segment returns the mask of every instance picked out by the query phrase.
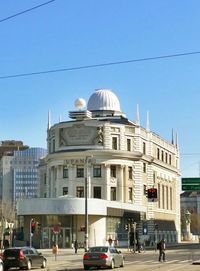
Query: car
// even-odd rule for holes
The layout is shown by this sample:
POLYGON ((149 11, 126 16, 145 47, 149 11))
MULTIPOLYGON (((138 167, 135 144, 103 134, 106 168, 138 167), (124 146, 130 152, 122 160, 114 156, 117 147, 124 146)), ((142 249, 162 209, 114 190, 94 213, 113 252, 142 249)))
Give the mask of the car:
POLYGON ((46 267, 47 259, 39 252, 34 248, 32 247, 10 247, 12 248, 7 248, 3 251, 3 255, 4 271, 8 270, 10 268, 15 267, 19 267, 20 269, 24 268, 30 271, 32 267, 37 267, 44 268, 46 267))
POLYGON ((4 270, 3 263, 2 259, 0 257, 0 271, 3 271, 4 270))
POLYGON ((83 259, 83 264, 84 270, 87 270, 92 267, 100 268, 103 267, 107 267, 112 269, 116 267, 124 267, 124 263, 125 259, 122 253, 114 247, 110 246, 97 246, 93 247, 90 247, 88 251, 84 254, 83 259))

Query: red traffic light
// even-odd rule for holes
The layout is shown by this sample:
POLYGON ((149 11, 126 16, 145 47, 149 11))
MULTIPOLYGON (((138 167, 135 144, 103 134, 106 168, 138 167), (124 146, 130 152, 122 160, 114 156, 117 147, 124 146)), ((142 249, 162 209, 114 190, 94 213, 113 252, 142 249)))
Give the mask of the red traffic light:
POLYGON ((153 199, 157 198, 157 189, 155 188, 151 188, 149 189, 148 190, 148 198, 152 199, 153 197, 153 199))
POLYGON ((31 233, 34 233, 36 228, 36 224, 37 223, 33 222, 31 224, 31 233))

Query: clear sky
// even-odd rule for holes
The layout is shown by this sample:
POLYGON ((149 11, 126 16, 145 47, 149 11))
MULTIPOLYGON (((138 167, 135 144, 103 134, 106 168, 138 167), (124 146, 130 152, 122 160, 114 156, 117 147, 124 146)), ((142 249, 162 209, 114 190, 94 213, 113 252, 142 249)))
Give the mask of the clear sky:
MULTIPOLYGON (((200 51, 200 21, 199 17, 200 5, 200 0, 151 0, 58 0, 38 8, 7 20, 2 19, 46 2, 47 0, 9 0, 0 2, 0 77, 10 75, 84 66, 105 63, 200 51)), ((141 125, 145 127, 146 119, 146 111, 150 113, 150 129, 171 142, 172 127, 178 134, 181 156, 181 172, 183 176, 199 176, 200 152, 199 136, 200 132, 199 118, 200 114, 200 54, 186 56, 137 62, 132 63, 53 73, 4 79, 0 78, 0 140, 20 140, 31 147, 46 147, 46 134, 48 110, 51 110, 51 124, 58 122, 60 114, 63 121, 68 119, 68 111, 74 110, 74 102, 76 98, 81 97, 87 101, 96 88, 111 88, 119 98, 122 111, 126 113, 128 118, 135 121, 136 117, 136 105, 139 104, 141 125)))

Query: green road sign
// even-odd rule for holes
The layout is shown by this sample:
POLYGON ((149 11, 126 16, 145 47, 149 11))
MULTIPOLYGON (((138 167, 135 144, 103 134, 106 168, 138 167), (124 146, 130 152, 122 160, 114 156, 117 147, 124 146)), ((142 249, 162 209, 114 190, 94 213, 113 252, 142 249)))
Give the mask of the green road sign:
POLYGON ((200 191, 200 184, 198 185, 182 185, 182 190, 185 191, 200 191))
POLYGON ((198 177, 189 177, 187 178, 182 178, 182 190, 185 191, 200 191, 200 178, 198 177))
POLYGON ((191 177, 189 178, 182 178, 182 185, 185 184, 189 184, 187 185, 194 184, 199 184, 200 186, 200 178, 198 177, 199 178, 195 177, 193 178, 191 177))

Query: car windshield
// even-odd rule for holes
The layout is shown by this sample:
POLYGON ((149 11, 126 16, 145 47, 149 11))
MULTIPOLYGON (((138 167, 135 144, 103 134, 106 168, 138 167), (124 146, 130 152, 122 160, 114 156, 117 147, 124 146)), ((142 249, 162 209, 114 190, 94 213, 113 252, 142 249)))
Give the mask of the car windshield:
POLYGON ((104 253, 108 251, 108 247, 91 247, 89 250, 89 252, 104 252, 104 253))

